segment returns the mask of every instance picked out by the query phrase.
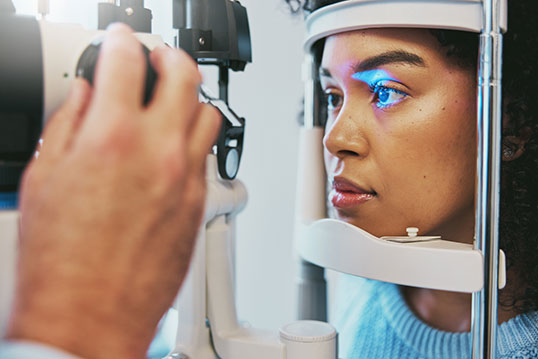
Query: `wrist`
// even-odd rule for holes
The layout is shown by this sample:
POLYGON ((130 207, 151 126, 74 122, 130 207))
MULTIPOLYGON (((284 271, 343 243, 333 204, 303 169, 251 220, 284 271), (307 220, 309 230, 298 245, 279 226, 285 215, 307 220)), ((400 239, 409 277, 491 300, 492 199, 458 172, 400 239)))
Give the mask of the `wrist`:
POLYGON ((83 358, 144 358, 153 334, 152 328, 140 328, 135 324, 121 318, 121 313, 114 313, 100 305, 99 301, 77 300, 74 296, 50 295, 43 295, 35 294, 30 301, 22 297, 16 300, 7 333, 6 338, 12 340, 29 340, 51 345, 83 358))

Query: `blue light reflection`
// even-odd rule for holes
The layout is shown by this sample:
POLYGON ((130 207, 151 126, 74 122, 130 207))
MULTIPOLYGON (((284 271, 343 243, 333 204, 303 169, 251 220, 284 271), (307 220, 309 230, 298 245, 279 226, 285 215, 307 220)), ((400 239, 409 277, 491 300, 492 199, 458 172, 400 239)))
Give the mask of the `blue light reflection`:
POLYGON ((373 69, 375 70, 370 70, 354 73, 351 77, 356 80, 358 80, 365 83, 371 87, 374 87, 377 82, 384 81, 393 81, 400 82, 393 78, 387 71, 380 69, 373 69))

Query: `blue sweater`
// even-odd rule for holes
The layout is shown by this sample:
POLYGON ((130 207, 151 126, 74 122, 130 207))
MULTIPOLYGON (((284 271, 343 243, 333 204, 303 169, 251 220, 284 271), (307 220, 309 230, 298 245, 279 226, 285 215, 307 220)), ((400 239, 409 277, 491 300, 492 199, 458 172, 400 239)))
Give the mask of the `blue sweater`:
MULTIPOLYGON (((339 333, 339 357, 347 359, 353 358, 378 359, 466 359, 471 357, 471 333, 453 333, 441 331, 430 327, 418 319, 407 306, 397 285, 343 275, 339 282, 339 287, 335 304, 338 311, 335 316, 334 323, 339 333)), ((538 311, 518 316, 500 325, 498 332, 498 359, 519 359, 538 358, 538 311)))

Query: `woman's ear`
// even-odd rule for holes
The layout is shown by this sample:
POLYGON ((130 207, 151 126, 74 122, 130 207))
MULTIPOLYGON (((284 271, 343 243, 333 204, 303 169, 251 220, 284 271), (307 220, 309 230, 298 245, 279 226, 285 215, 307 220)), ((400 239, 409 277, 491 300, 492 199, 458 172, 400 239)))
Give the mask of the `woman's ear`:
POLYGON ((525 151, 525 146, 530 139, 532 135, 532 130, 528 127, 523 127, 519 132, 519 136, 504 136, 502 141, 503 145, 502 154, 502 161, 509 162, 521 157, 525 151))

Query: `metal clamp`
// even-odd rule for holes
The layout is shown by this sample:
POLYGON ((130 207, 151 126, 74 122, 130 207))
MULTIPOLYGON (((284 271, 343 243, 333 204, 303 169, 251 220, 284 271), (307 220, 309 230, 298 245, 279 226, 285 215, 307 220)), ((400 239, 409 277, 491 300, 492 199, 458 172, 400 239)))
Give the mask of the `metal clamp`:
POLYGON ((235 178, 238 172, 243 151, 244 133, 246 120, 238 115, 227 105, 225 101, 212 96, 210 91, 202 85, 199 90, 201 102, 210 104, 216 108, 221 114, 224 120, 222 126, 216 145, 216 152, 218 164, 218 169, 220 176, 224 179, 230 180, 235 178))

